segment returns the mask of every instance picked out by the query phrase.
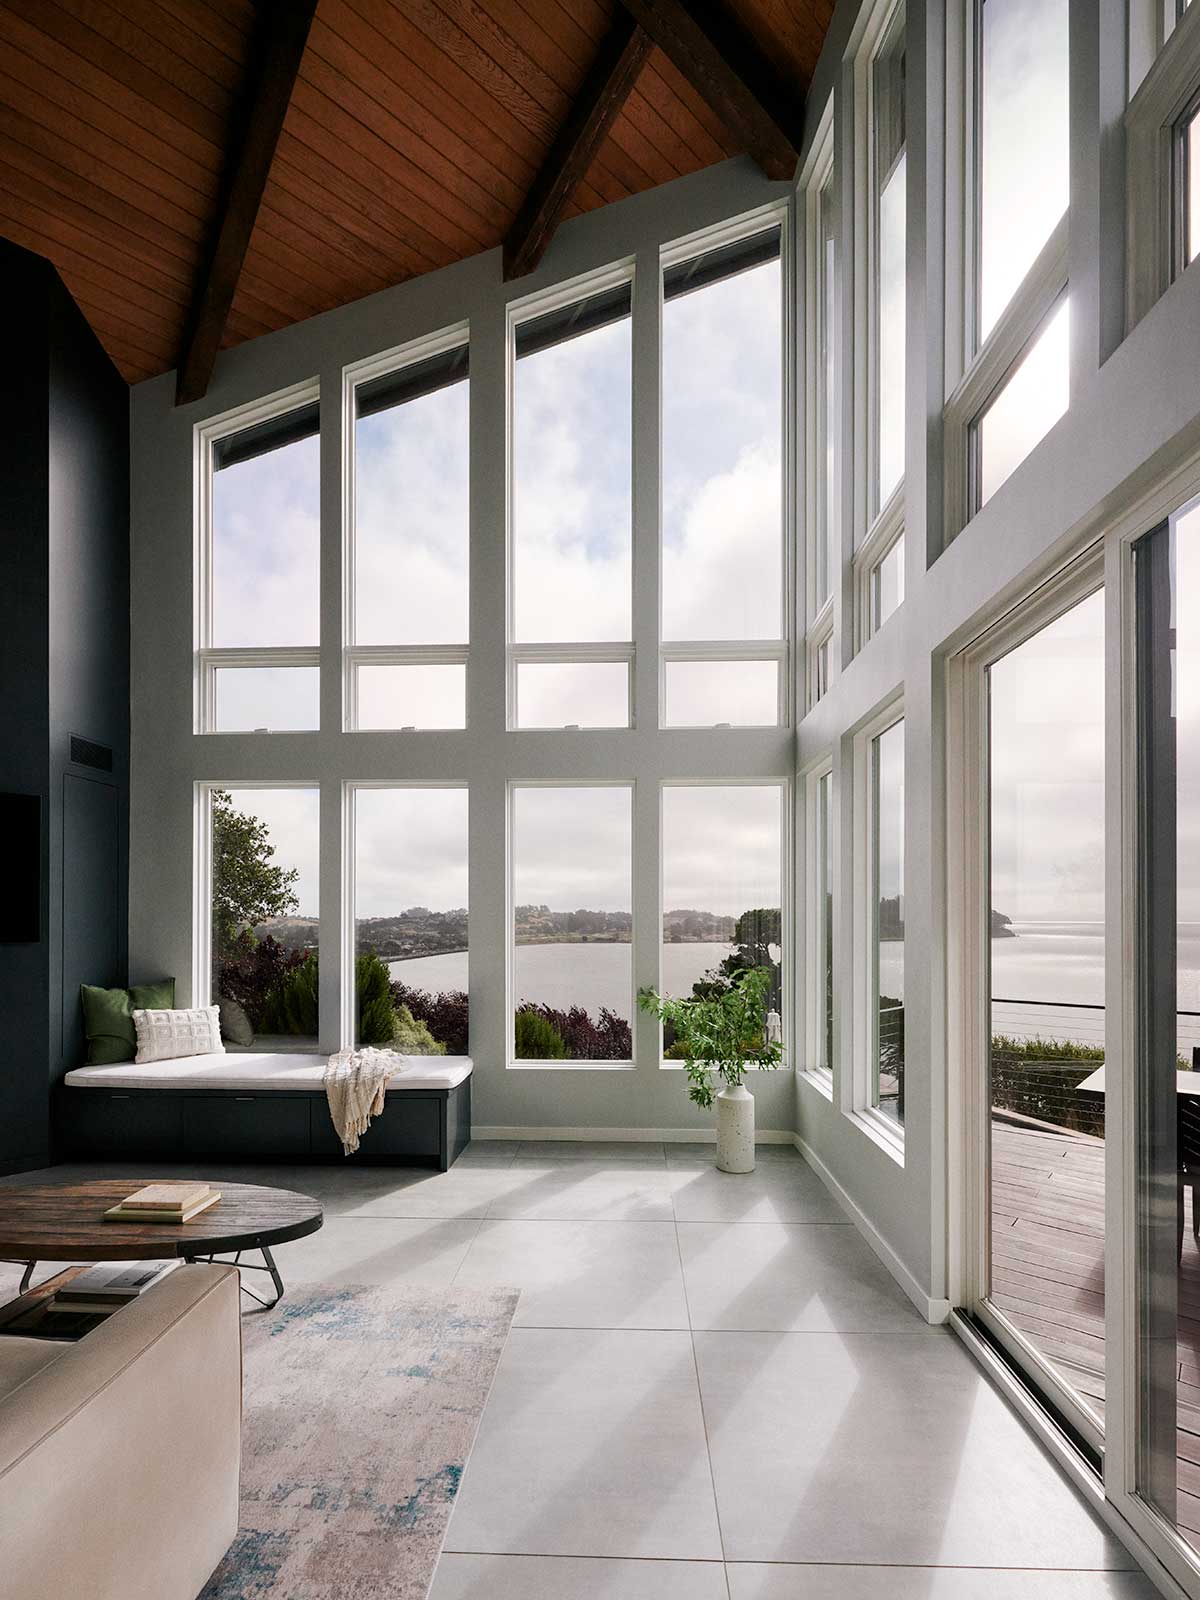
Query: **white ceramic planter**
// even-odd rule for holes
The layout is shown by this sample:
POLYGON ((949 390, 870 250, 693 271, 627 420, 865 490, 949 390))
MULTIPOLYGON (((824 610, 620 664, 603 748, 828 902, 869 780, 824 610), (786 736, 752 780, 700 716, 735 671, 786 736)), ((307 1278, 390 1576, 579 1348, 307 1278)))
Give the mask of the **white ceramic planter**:
POLYGON ((727 1087, 717 1094, 717 1168, 730 1173, 750 1173, 755 1168, 755 1112, 753 1096, 744 1084, 735 1088, 727 1087))

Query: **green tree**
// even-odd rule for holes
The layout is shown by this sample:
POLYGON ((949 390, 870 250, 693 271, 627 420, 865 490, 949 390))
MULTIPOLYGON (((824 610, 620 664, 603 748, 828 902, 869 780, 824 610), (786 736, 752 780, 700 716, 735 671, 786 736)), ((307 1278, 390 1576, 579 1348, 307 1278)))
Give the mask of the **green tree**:
POLYGON ((718 1091, 716 1079, 731 1087, 741 1086, 748 1065, 769 1070, 778 1068, 784 1056, 781 1042, 768 1037, 766 1028, 767 996, 773 979, 769 967, 760 966, 748 969, 733 979, 722 994, 679 1000, 664 997, 648 987, 638 991, 638 1006, 655 1016, 673 1032, 678 1049, 671 1054, 682 1057, 689 1086, 689 1098, 703 1109, 711 1107, 718 1091))
POLYGON ((271 917, 284 916, 299 909, 294 887, 299 871, 274 864, 275 849, 265 822, 234 809, 231 795, 222 789, 212 791, 212 888, 214 952, 219 958, 231 954, 240 932, 271 917))

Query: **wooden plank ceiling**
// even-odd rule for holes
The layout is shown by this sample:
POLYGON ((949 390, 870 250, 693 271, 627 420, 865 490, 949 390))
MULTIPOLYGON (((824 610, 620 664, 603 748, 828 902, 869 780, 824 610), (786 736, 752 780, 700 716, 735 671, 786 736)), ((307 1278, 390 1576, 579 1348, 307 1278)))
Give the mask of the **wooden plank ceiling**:
POLYGON ((555 221, 633 195, 751 148, 736 75, 720 84, 679 38, 698 16, 707 32, 713 11, 747 48, 728 57, 745 80, 760 64, 775 93, 758 97, 783 111, 765 126, 789 152, 834 0, 719 0, 724 9, 674 0, 623 0, 648 37, 630 47, 619 0, 318 0, 295 75, 287 71, 282 129, 263 108, 268 58, 271 5, 243 0, 3 0, 0 4, 0 234, 52 260, 122 373, 131 382, 180 366, 201 317, 219 315, 219 344, 228 347, 506 242, 512 267, 514 223, 538 213, 518 267, 532 265, 555 221), (214 262, 220 250, 234 265, 229 311, 212 312, 214 262), (240 165, 256 142, 266 187, 242 171, 242 200, 234 201, 240 165), (246 239, 229 240, 230 210, 244 220, 246 239))

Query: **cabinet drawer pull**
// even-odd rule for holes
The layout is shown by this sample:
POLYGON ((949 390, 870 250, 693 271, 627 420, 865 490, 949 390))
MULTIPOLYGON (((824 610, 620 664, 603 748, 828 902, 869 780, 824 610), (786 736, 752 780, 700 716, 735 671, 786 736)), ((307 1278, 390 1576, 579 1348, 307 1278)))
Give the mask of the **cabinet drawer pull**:
POLYGON ((252 1102, 257 1098, 254 1096, 235 1096, 235 1100, 238 1102, 252 1102))

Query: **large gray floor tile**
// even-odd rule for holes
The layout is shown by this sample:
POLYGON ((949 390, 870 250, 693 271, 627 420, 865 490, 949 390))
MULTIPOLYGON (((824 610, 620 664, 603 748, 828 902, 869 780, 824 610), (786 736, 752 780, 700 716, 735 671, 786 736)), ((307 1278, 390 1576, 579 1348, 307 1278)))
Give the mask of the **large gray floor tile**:
POLYGON ((730 1563, 728 1573, 731 1600, 1157 1600, 1158 1591, 1142 1573, 1126 1572, 1013 1571, 996 1569, 746 1565, 730 1563))
POLYGON ((619 1221, 488 1220, 481 1224, 455 1281, 460 1285, 521 1284, 522 1294, 516 1317, 517 1326, 617 1328, 686 1328, 689 1322, 673 1222, 619 1221))
POLYGON ((440 1561, 428 1600, 728 1600, 724 1571, 720 1563, 627 1560, 623 1559, 445 1554, 440 1561))
POLYGON ((710 1560, 720 1558, 721 1548, 690 1339, 687 1333, 513 1329, 506 1345, 448 1530, 446 1549, 454 1552, 643 1557, 710 1560))
POLYGON ((567 1220, 577 1219, 669 1221, 673 1218, 671 1176, 664 1163, 656 1168, 633 1166, 618 1162, 521 1163, 518 1159, 503 1175, 509 1182, 498 1189, 488 1209, 489 1218, 567 1220))
POLYGON ((665 1164, 663 1145, 658 1141, 521 1140, 516 1143, 515 1156, 517 1162, 547 1162, 554 1163, 577 1162, 591 1163, 602 1161, 661 1167, 665 1164))
POLYGON ((521 1189, 523 1179, 508 1163, 483 1163, 453 1166, 447 1173, 398 1172, 394 1177, 379 1176, 387 1169, 373 1169, 362 1174, 344 1173, 338 1187, 327 1190, 326 1209, 331 1214, 362 1217, 383 1216, 402 1218, 440 1217, 483 1218, 491 1204, 510 1189, 521 1189))
POLYGON ((303 1239, 276 1247, 274 1254, 287 1285, 304 1283, 367 1284, 418 1282, 449 1285, 463 1261, 481 1223, 477 1219, 427 1218, 350 1217, 330 1214, 321 1230, 303 1239))
MULTIPOLYGON (((670 1165, 715 1169, 716 1145, 715 1140, 704 1142, 666 1142, 664 1146, 665 1158, 670 1165)), ((786 1163, 802 1163, 803 1159, 792 1144, 760 1143, 755 1146, 756 1165, 786 1163)))
POLYGON ((733 1222, 825 1222, 849 1225, 846 1215, 805 1162, 760 1163, 751 1174, 728 1174, 711 1168, 691 1169, 681 1166, 669 1166, 675 1217, 682 1221, 733 1222))
POLYGON ((694 1337, 726 1553, 729 1560, 867 1564, 1074 1568, 1132 1567, 1132 1560, 1102 1526, 950 1333, 929 1334, 698 1333, 694 1337))
POLYGON ((854 1228, 835 1225, 768 1223, 754 1225, 682 1222, 677 1225, 692 1327, 711 1330, 888 1331, 916 1332, 928 1326, 854 1228))

